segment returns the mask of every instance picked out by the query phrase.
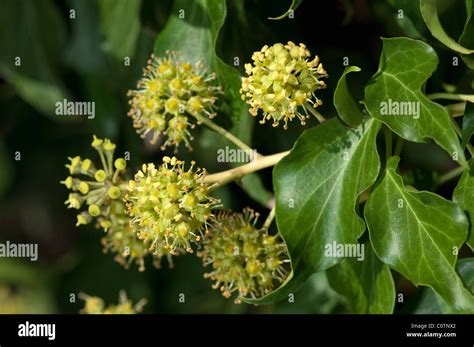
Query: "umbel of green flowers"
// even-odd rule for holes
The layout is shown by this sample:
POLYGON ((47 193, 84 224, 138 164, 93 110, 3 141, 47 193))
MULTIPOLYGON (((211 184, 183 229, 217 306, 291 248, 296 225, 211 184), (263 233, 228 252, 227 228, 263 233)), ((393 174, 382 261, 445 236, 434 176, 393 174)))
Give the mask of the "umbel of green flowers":
POLYGON ((313 113, 315 108, 323 103, 314 93, 319 89, 326 88, 326 83, 320 79, 328 77, 317 55, 310 61, 311 54, 304 44, 296 45, 290 41, 285 45, 278 43, 269 47, 265 45, 259 52, 255 52, 252 56, 253 64, 245 64, 245 69, 248 77, 242 77, 241 97, 250 105, 250 113, 256 117, 260 109, 263 114, 262 124, 267 120, 273 120, 273 126, 278 126, 281 120, 285 123, 283 128, 287 129, 287 123, 297 117, 304 126, 305 119, 310 117, 308 111, 313 113))
POLYGON ((162 134, 167 138, 161 147, 173 146, 178 147, 183 141, 187 147, 191 148, 190 144, 191 136, 189 129, 194 127, 192 116, 214 117, 216 94, 220 93, 220 88, 213 85, 215 74, 206 74, 201 63, 193 64, 181 61, 180 54, 176 52, 167 52, 167 58, 157 58, 153 54, 144 71, 144 77, 139 80, 136 90, 129 91, 128 95, 131 96, 129 116, 132 117, 134 126, 142 137, 149 135, 152 143, 156 143, 162 134))
POLYGON ((70 163, 66 166, 69 170, 70 175, 62 182, 71 192, 66 203, 69 208, 80 209, 86 206, 86 211, 80 212, 77 216, 77 226, 87 224, 91 222, 93 217, 97 218, 101 227, 105 229, 109 229, 112 223, 108 217, 113 212, 110 206, 112 201, 119 201, 124 187, 124 177, 126 166, 126 161, 122 158, 118 158, 114 161, 113 157, 116 146, 108 139, 103 140, 94 136, 91 146, 98 152, 101 163, 101 168, 97 168, 91 159, 78 157, 69 158, 70 163))
MULTIPOLYGON (((127 189, 126 162, 124 158, 118 158, 114 160, 114 153, 116 145, 108 139, 100 139, 94 136, 91 146, 97 151, 100 158, 100 167, 96 167, 92 159, 77 157, 69 158, 70 163, 66 166, 69 170, 70 175, 62 182, 71 192, 65 203, 69 208, 82 210, 77 216, 77 226, 88 224, 95 220, 95 228, 104 230, 105 234, 102 240, 105 252, 110 251, 116 253, 115 260, 127 268, 134 262, 138 265, 140 270, 144 271, 144 258, 149 252, 147 247, 137 238, 136 233, 133 229, 125 212, 124 196, 127 189)), ((159 266, 162 255, 171 258, 165 249, 163 253, 155 253, 155 265, 159 266)))
POLYGON ((183 162, 174 158, 164 157, 162 165, 157 168, 152 164, 143 165, 141 169, 129 183, 128 192, 125 197, 128 213, 138 232, 138 237, 151 246, 149 250, 161 249, 162 246, 173 255, 183 251, 192 252, 191 244, 199 242, 203 236, 203 232, 213 215, 211 210, 218 206, 218 201, 209 195, 209 186, 202 181, 206 173, 205 170, 195 169, 193 161, 189 169, 185 170, 183 162))
POLYGON ((81 309, 80 313, 87 314, 136 314, 142 311, 143 308, 146 304, 146 300, 142 299, 138 303, 134 305, 131 300, 128 299, 126 293, 122 290, 119 295, 119 302, 117 305, 113 305, 105 306, 104 300, 102 298, 95 296, 90 296, 84 293, 79 294, 80 298, 85 301, 83 309, 81 309))
POLYGON ((240 303, 242 298, 258 298, 270 292, 279 286, 288 277, 288 266, 289 260, 286 246, 278 235, 269 235, 266 229, 256 227, 258 215, 248 208, 242 213, 222 212, 218 214, 203 242, 202 250, 196 253, 202 258, 204 266, 211 265, 213 269, 204 276, 215 281, 213 288, 220 289, 224 297, 229 298, 234 292, 238 293, 235 303, 240 303))

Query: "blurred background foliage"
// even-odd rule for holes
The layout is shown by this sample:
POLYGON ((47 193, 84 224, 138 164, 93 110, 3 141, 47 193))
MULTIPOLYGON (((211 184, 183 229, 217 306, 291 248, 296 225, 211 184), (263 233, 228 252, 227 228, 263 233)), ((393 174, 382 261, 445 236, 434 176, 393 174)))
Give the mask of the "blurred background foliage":
MULTIPOLYGON (((168 21, 177 20, 178 14, 172 0, 64 0, 0 0, 0 241, 39 243, 39 260, 35 262, 0 258, 0 312, 77 313, 83 304, 78 301, 70 303, 70 294, 82 292, 103 297, 107 303, 117 302, 119 290, 125 289, 132 300, 148 298, 146 313, 333 313, 348 312, 348 304, 330 288, 324 272, 313 275, 295 296, 294 303, 282 302, 267 306, 236 305, 211 288, 211 282, 203 278, 204 271, 199 259, 191 255, 176 258, 174 269, 155 270, 149 263, 144 274, 134 268, 126 270, 113 261, 113 255, 101 253, 100 234, 90 226, 75 228, 75 213, 65 208, 66 190, 59 183, 67 174, 65 166, 67 156, 91 155, 91 134, 110 138, 118 144, 118 153, 131 152, 129 167, 135 168, 143 162, 160 162, 163 154, 157 146, 146 145, 136 134, 128 117, 127 90, 135 87, 148 58, 154 50, 155 40, 168 21), (82 116, 59 116, 54 113, 54 104, 65 98, 72 101, 95 101, 96 117, 92 120, 82 116), (178 301, 180 292, 186 295, 185 304, 178 301), (14 65, 16 57, 21 58, 21 66, 14 65), (128 56, 130 65, 123 63, 128 56)), ((431 37, 420 14, 418 0, 367 0, 303 1, 293 17, 275 21, 267 18, 282 15, 288 8, 290 1, 228 0, 225 22, 217 38, 216 51, 224 63, 233 66, 237 56, 241 64, 235 67, 241 74, 253 51, 267 44, 290 41, 306 43, 313 54, 318 54, 330 76, 327 89, 319 95, 325 103, 320 110, 327 118, 336 115, 331 100, 336 83, 344 68, 343 59, 348 56, 349 64, 361 67, 362 71, 349 77, 355 98, 362 99, 364 84, 377 68, 381 45, 380 37, 406 36, 425 40, 437 50, 441 64, 427 86, 427 92, 442 91, 445 85, 452 85, 459 93, 472 93, 472 74, 460 59, 459 66, 452 65, 453 54, 431 37), (399 8, 404 10, 404 18, 398 18, 399 8)), ((433 189, 433 176, 448 171, 454 165, 446 153, 432 144, 405 144, 402 171, 410 183, 421 189, 433 189)), ((234 129, 260 153, 267 154, 289 149, 304 129, 293 123, 287 131, 258 123, 245 113, 236 125, 231 116, 216 120, 224 126, 234 129)), ((217 192, 226 207, 238 210, 248 205, 264 214, 268 211, 262 204, 271 193, 271 170, 267 169, 250 179, 250 187, 258 187, 251 199, 236 183, 217 192)), ((179 151, 180 158, 195 160, 211 173, 229 168, 217 162, 216 150, 224 144, 214 133, 202 127, 196 130, 192 153, 179 151)), ((399 312, 425 312, 430 310, 430 293, 423 296, 422 307, 417 308, 423 290, 417 290, 404 279, 395 277, 399 291, 408 295, 410 304, 396 307, 399 312)), ((442 18, 443 26, 452 37, 460 37, 464 22, 455 18, 465 12, 464 1, 446 0, 442 18)), ((450 198, 453 186, 448 184, 439 189, 438 193, 450 198)), ((184 18, 189 30, 201 30, 200 24, 184 18)), ((176 45, 196 43, 178 35, 176 45)), ((185 5, 195 0, 178 0, 185 5)), ((317 122, 308 122, 307 127, 313 127, 317 122)))

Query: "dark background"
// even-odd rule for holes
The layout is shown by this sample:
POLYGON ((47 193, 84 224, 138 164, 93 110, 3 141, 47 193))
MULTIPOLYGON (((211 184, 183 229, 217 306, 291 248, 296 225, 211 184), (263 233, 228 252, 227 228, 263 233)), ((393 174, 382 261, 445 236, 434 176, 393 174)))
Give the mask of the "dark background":
MULTIPOLYGON (((15 303, 16 311, 28 313, 79 312, 82 302, 70 303, 70 294, 82 292, 103 297, 109 303, 117 302, 119 289, 125 289, 134 302, 145 296, 148 300, 145 313, 327 313, 348 312, 344 300, 329 287, 324 273, 315 274, 295 297, 295 303, 282 302, 268 306, 235 305, 211 288, 211 282, 202 276, 205 271, 195 256, 176 257, 176 268, 156 270, 149 264, 143 274, 134 267, 127 271, 113 261, 113 254, 102 254, 101 234, 91 226, 75 228, 75 213, 64 206, 68 191, 58 182, 68 176, 65 166, 68 156, 92 156, 90 145, 92 134, 110 138, 119 145, 116 153, 131 152, 130 168, 145 162, 160 162, 163 153, 156 147, 145 144, 136 134, 128 116, 127 90, 134 87, 152 50, 155 37, 164 26, 172 8, 172 1, 142 0, 140 14, 140 30, 129 68, 107 50, 101 24, 102 1, 0 0, 0 241, 39 243, 40 258, 37 263, 0 258, 0 313, 6 311, 5 302, 15 303), (61 91, 69 100, 96 101, 96 119, 58 116, 49 110, 47 100, 40 95, 49 88, 61 91), (11 76, 14 56, 21 56, 24 63, 15 76, 11 76), (180 292, 187 296, 184 304, 177 302, 180 292), (68 13, 71 8, 76 9, 76 18, 71 20, 68 13), (6 288, 10 288, 10 297, 1 297, 6 288), (17 150, 22 160, 14 160, 17 150)), ((264 45, 291 40, 305 43, 313 54, 319 55, 329 75, 328 86, 320 95, 324 103, 320 110, 326 117, 335 116, 331 95, 343 68, 343 57, 348 57, 351 65, 358 65, 363 71, 349 78, 355 98, 363 99, 363 85, 377 69, 381 45, 380 37, 408 36, 411 31, 396 17, 398 5, 407 1, 329 0, 323 1, 305 0, 295 13, 295 18, 272 21, 266 18, 286 12, 289 0, 256 1, 229 0, 227 18, 218 40, 218 53, 230 65, 236 56, 247 63, 252 53, 264 45)), ((409 182, 420 188, 432 189, 433 175, 447 171, 455 165, 443 151, 431 144, 405 144, 401 169, 409 182)), ((460 92, 470 92, 465 81, 473 80, 461 60, 458 67, 451 64, 452 54, 433 39, 424 27, 420 26, 419 34, 438 51, 440 67, 427 85, 427 92, 442 91, 442 83, 455 84, 460 92)), ((269 154, 289 149, 304 129, 293 121, 289 130, 256 123, 252 144, 260 153, 269 154)), ((217 163, 209 130, 198 129, 192 154, 180 151, 181 158, 192 158, 212 172, 226 169, 217 163)), ((226 206, 238 209, 248 205, 265 214, 267 210, 249 197, 234 183, 218 193, 226 206)), ((398 290, 408 295, 409 303, 396 308, 401 312, 414 312, 422 292, 395 275, 398 290)), ((458 37, 464 21, 452 19, 443 24, 453 37, 458 37)), ((447 13, 462 13, 463 1, 447 1, 447 13)), ((260 172, 266 186, 271 191, 271 169, 260 172)), ((450 198, 453 186, 448 184, 436 192, 450 198)), ((316 125, 314 120, 307 127, 316 125)))

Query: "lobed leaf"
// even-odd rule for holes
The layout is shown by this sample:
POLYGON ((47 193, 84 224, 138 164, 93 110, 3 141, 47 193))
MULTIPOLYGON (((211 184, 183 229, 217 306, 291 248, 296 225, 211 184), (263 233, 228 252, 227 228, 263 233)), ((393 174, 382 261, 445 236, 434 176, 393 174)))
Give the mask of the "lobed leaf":
POLYGON ((469 161, 470 166, 470 170, 465 170, 458 183, 453 193, 453 201, 457 202, 467 213, 469 217, 470 221, 470 235, 467 241, 467 243, 472 250, 474 250, 474 229, 473 225, 474 219, 474 158, 469 161))
POLYGON ((342 261, 342 258, 325 256, 325 245, 334 243, 341 244, 355 244, 365 229, 365 224, 356 211, 359 195, 375 182, 380 166, 379 158, 376 148, 376 137, 381 125, 376 119, 367 119, 356 128, 347 128, 337 119, 331 119, 312 129, 304 132, 297 141, 292 151, 277 164, 273 171, 273 181, 276 197, 276 218, 278 229, 288 247, 293 271, 291 276, 284 285, 274 292, 258 300, 248 302, 265 303, 280 299, 298 289, 311 274, 331 267, 342 261))
MULTIPOLYGON (((453 308, 448 304, 438 295, 430 288, 426 288, 414 313, 421 314, 450 314, 463 313, 453 308)), ((459 260, 456 267, 460 275, 468 288, 474 293, 474 258, 465 258, 459 260)))
POLYGON ((440 22, 438 14, 438 0, 420 0, 420 9, 424 20, 428 28, 434 37, 449 48, 459 53, 465 54, 469 54, 474 53, 474 49, 469 49, 465 47, 458 43, 447 34, 444 30, 440 22))
POLYGON ((451 119, 446 109, 442 106, 432 101, 422 92, 422 88, 427 79, 436 69, 438 59, 434 50, 424 42, 406 38, 383 39, 383 47, 378 70, 366 86, 364 102, 370 115, 386 124, 390 129, 406 140, 417 142, 426 142, 431 138, 461 164, 465 166, 466 162, 463 149, 460 144, 451 119))
POLYGON ((449 305, 458 310, 467 312, 474 310, 474 297, 464 285, 454 268, 456 263, 457 253, 467 237, 468 221, 464 212, 459 205, 430 192, 420 191, 405 187, 402 177, 396 173, 399 157, 391 157, 388 162, 384 176, 381 182, 368 198, 364 212, 372 246, 379 259, 417 285, 424 285, 433 288, 449 305))
POLYGON ((370 243, 364 244, 365 249, 365 258, 361 261, 356 258, 349 258, 337 265, 327 270, 328 279, 331 287, 347 299, 353 313, 386 314, 393 313, 396 295, 394 282, 389 267, 381 262, 376 256, 371 247, 370 243))

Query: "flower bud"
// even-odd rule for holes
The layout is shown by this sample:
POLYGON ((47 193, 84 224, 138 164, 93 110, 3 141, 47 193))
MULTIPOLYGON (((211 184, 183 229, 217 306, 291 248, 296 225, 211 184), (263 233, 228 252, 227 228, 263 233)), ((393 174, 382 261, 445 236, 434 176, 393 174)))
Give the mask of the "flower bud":
POLYGON ((124 170, 126 168, 127 164, 125 160, 126 159, 121 158, 117 158, 114 163, 114 167, 118 170, 124 170))
POLYGON ((88 211, 89 213, 92 217, 96 217, 100 215, 101 211, 100 212, 100 207, 98 205, 92 204, 93 205, 89 205, 88 211))

